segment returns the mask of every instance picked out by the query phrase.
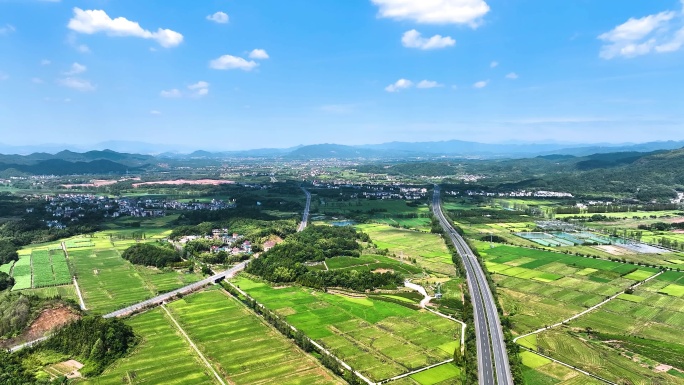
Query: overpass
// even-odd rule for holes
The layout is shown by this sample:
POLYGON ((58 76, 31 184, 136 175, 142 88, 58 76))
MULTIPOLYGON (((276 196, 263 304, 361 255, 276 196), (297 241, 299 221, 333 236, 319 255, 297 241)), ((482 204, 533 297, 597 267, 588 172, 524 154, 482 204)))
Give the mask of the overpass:
POLYGON ((244 269, 249 262, 250 261, 245 261, 227 270, 181 288, 172 291, 138 303, 118 310, 103 316, 105 318, 123 317, 148 308, 158 306, 170 300, 178 295, 183 295, 191 293, 211 284, 221 281, 222 279, 231 278, 244 269))

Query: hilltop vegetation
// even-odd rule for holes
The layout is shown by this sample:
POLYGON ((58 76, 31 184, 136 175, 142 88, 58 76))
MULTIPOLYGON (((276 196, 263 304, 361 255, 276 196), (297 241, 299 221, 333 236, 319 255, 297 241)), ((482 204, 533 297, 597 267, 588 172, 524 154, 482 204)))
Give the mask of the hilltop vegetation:
POLYGON ((403 282, 403 277, 393 272, 374 273, 369 271, 342 270, 322 271, 312 271, 307 268, 306 263, 322 262, 329 258, 342 256, 353 257, 359 257, 362 248, 358 241, 370 242, 368 235, 357 231, 350 227, 309 226, 305 230, 290 237, 283 243, 276 246, 251 263, 246 270, 269 281, 278 283, 296 282, 306 286, 317 288, 336 287, 342 287, 360 291, 369 290, 380 287, 395 287, 403 282))
POLYGON ((181 261, 180 253, 174 249, 173 245, 169 243, 158 243, 154 244, 146 243, 140 243, 131 246, 122 253, 122 257, 134 264, 146 266, 154 266, 160 268, 168 266, 172 263, 181 261))

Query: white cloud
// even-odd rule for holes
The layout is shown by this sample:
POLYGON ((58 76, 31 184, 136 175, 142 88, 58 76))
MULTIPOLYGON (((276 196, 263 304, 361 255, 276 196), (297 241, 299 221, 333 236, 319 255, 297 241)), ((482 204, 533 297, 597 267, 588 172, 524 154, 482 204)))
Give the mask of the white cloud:
POLYGON ((224 55, 216 59, 211 60, 209 66, 214 69, 221 70, 240 69, 246 71, 250 71, 259 65, 259 64, 253 61, 249 61, 243 58, 230 55, 224 55))
POLYGON ((96 87, 90 83, 90 81, 82 79, 77 78, 67 77, 68 78, 59 79, 58 82, 61 85, 70 88, 83 92, 94 91, 96 87))
POLYGON ((46 66, 51 64, 51 61, 47 59, 43 59, 40 64, 43 66, 46 66))
POLYGON ((269 59, 269 56, 267 52, 263 49, 253 49, 249 54, 249 58, 258 60, 269 59))
POLYGON ((79 74, 84 72, 87 71, 87 67, 76 62, 75 61, 72 65, 70 70, 65 72, 64 74, 68 76, 79 74))
POLYGON ((492 61, 490 64, 490 68, 495 68, 500 64, 496 61, 492 61))
POLYGON ((42 84, 43 82, 44 81, 40 78, 35 77, 30 80, 35 84, 42 84))
POLYGON ((191 91, 191 96, 197 97, 201 97, 207 95, 209 91, 209 83, 204 81, 200 81, 198 82, 188 86, 187 88, 191 91))
POLYGON ((229 16, 225 13, 220 11, 206 17, 207 20, 215 22, 220 24, 224 24, 229 22, 229 16))
POLYGON ((404 47, 422 49, 424 50, 437 49, 454 46, 456 42, 454 39, 448 36, 435 35, 430 38, 425 38, 421 36, 421 33, 414 29, 412 29, 404 33, 402 37, 402 43, 404 47))
POLYGON ((16 31, 15 27, 9 24, 5 24, 7 25, 0 27, 0 36, 8 35, 16 31))
MULTIPOLYGON (((684 46, 684 9, 680 11, 666 11, 638 18, 631 18, 622 24, 617 26, 613 29, 598 36, 604 43, 598 55, 605 60, 621 57, 631 58, 652 53, 664 53, 677 51, 684 46)), ((684 8, 684 0, 681 4, 684 8)))
POLYGON ((167 48, 179 45, 183 40, 183 35, 177 32, 167 29, 160 28, 155 32, 143 29, 139 24, 122 17, 118 17, 114 19, 110 18, 104 10, 83 10, 79 8, 74 8, 74 17, 69 21, 68 28, 76 32, 86 34, 93 34, 103 32, 109 36, 136 37, 155 40, 160 45, 167 48))
POLYGON ((180 98, 182 95, 181 91, 177 89, 172 89, 168 90, 162 90, 159 95, 165 98, 180 98))
POLYGON ((395 19, 400 20, 411 20, 419 23, 436 24, 465 24, 475 28, 482 23, 482 17, 489 12, 490 8, 484 0, 371 0, 373 4, 379 7, 378 17, 395 19))
POLYGON ((519 78, 519 75, 517 73, 513 72, 509 73, 505 76, 508 79, 514 80, 519 78))
POLYGON ((428 89, 432 88, 443 87, 443 84, 441 84, 435 81, 426 80, 422 80, 417 84, 417 88, 424 89, 428 89))
POLYGON ((160 111, 156 110, 150 110, 150 114, 153 115, 161 115, 162 113, 160 111))
POLYGON ((403 78, 398 80, 394 83, 390 85, 389 85, 384 89, 388 92, 396 92, 401 90, 402 89, 407 89, 412 87, 413 86, 413 82, 409 80, 403 78))
POLYGON ((489 80, 482 80, 484 81, 479 81, 473 84, 473 87, 479 89, 483 88, 487 86, 489 82, 489 80))

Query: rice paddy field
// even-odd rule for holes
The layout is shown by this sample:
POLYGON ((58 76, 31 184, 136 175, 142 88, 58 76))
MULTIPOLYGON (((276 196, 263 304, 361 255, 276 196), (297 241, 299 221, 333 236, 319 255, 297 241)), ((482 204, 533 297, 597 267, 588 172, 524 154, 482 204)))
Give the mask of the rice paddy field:
POLYGON ((480 252, 485 261, 485 265, 490 272, 499 289, 504 308, 511 315, 514 333, 523 334, 560 321, 599 303, 608 297, 623 291, 628 287, 657 273, 657 269, 597 259, 531 249, 501 245, 491 248, 488 244, 478 243, 480 252))
POLYGON ((459 347, 460 325, 456 323, 423 311, 417 311, 396 303, 383 301, 376 297, 334 295, 300 287, 274 288, 265 283, 251 280, 245 274, 233 279, 234 283, 268 308, 277 312, 295 327, 305 332, 308 336, 324 346, 355 369, 374 381, 379 381, 452 358, 455 349, 459 347))
POLYGON ((380 249, 387 249, 399 258, 405 258, 416 259, 416 264, 429 271, 435 272, 451 276, 455 276, 456 272, 450 255, 442 238, 436 234, 396 228, 387 225, 377 224, 356 225, 357 229, 368 234, 375 245, 380 249))
POLYGON ((210 290, 188 296, 172 303, 168 306, 175 318, 217 371, 221 375, 229 382, 235 384, 281 384, 285 385, 312 384, 341 384, 342 382, 322 367, 317 361, 300 350, 290 341, 247 310, 243 305, 222 291, 210 290))
POLYGON ((118 249, 110 246, 109 248, 81 248, 73 250, 68 250, 70 263, 76 275, 88 309, 103 314, 152 297, 160 293, 184 286, 201 279, 200 274, 172 271, 166 271, 133 265, 122 258, 118 249))
POLYGON ((85 384, 99 385, 142 384, 162 383, 175 385, 218 384, 216 380, 164 313, 162 309, 155 309, 133 317, 126 321, 141 338, 139 345, 126 357, 117 361, 99 377, 87 380, 85 384))

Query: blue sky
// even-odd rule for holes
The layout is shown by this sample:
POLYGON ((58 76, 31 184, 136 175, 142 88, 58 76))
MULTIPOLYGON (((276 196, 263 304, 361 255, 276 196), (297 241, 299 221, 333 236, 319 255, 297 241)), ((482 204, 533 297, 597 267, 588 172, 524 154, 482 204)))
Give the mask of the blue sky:
POLYGON ((485 142, 638 142, 684 138, 684 1, 674 0, 556 0, 215 0, 195 1, 75 0, 0 0, 0 143, 19 145, 35 143, 92 144, 113 139, 231 150, 319 143, 361 144, 393 141, 470 140, 485 142))

